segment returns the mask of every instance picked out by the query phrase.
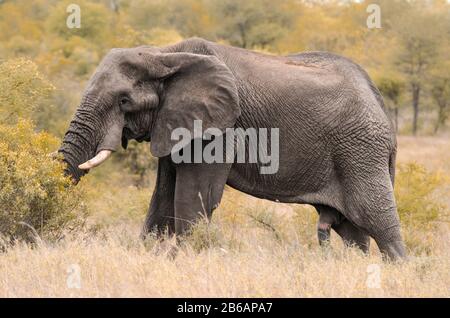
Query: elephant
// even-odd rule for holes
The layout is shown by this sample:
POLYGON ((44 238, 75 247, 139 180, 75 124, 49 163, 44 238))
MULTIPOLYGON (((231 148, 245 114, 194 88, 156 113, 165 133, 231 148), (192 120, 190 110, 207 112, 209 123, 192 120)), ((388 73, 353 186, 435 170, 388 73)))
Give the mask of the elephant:
MULTIPOLYGON (((76 182, 91 169, 100 164, 121 146, 126 148, 128 140, 149 141, 151 154, 158 159, 156 183, 142 231, 143 238, 150 233, 180 235, 189 233, 190 227, 204 215, 210 218, 214 209, 218 207, 226 185, 255 197, 285 203, 310 204, 319 212, 317 231, 320 244, 328 243, 332 228, 349 245, 356 245, 367 253, 371 236, 385 258, 396 260, 408 258, 402 238, 393 187, 395 173, 396 135, 379 91, 364 70, 350 59, 327 52, 306 52, 283 56, 276 56, 225 45, 198 38, 190 38, 166 47, 146 46, 112 49, 102 60, 86 86, 82 99, 58 151, 63 155, 67 173, 76 182), (262 162, 174 162, 173 153, 186 151, 196 141, 195 137, 175 152, 176 140, 172 139, 174 129, 180 127, 192 133, 195 120, 200 120, 205 128, 217 128, 224 134, 229 129, 270 128, 279 130, 279 147, 278 170, 271 174, 261 174, 262 162)), ((208 140, 202 140, 201 147, 208 146, 208 140)))

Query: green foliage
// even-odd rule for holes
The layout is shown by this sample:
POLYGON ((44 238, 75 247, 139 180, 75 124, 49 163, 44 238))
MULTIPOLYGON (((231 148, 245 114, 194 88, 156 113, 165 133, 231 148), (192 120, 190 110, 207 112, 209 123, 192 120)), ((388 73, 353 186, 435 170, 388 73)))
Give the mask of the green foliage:
POLYGON ((56 7, 49 16, 47 22, 47 26, 48 30, 65 39, 68 39, 73 36, 77 36, 98 43, 103 41, 106 39, 112 23, 112 16, 109 11, 104 5, 89 1, 82 0, 75 3, 80 6, 81 24, 81 28, 68 28, 66 22, 69 15, 65 9, 73 2, 71 1, 60 1, 56 7))
POLYGON ((0 30, 2 30, 0 37, 0 41, 10 42, 8 41, 18 34, 28 40, 35 40, 43 35, 43 29, 41 21, 39 21, 43 0, 33 1, 34 3, 30 5, 30 1, 22 0, 15 1, 9 1, 1 5, 0 14, 0 30))
POLYGON ((200 221, 192 225, 189 235, 185 237, 186 242, 189 243, 196 252, 200 252, 212 248, 220 248, 223 244, 223 240, 222 233, 219 227, 214 223, 209 222, 204 216, 200 221))
POLYGON ((279 232, 278 227, 274 219, 274 211, 272 211, 265 209, 257 209, 259 210, 251 211, 252 212, 247 214, 255 223, 255 224, 264 229, 272 233, 277 241, 281 241, 282 238, 279 232))
POLYGON ((394 120, 395 128, 398 132, 398 116, 400 105, 400 101, 403 95, 405 86, 403 81, 397 77, 393 76, 384 76, 375 80, 377 85, 377 86, 384 98, 384 102, 386 107, 391 113, 394 112, 391 116, 394 120))
POLYGON ((438 173, 429 173, 423 166, 413 163, 405 165, 399 165, 397 172, 395 190, 398 206, 398 210, 402 223, 418 226, 427 227, 431 225, 442 216, 444 208, 433 195, 436 190, 444 184, 444 178, 438 173))
POLYGON ((444 185, 445 179, 438 173, 430 173, 424 167, 414 163, 404 165, 400 165, 397 171, 396 178, 395 193, 397 201, 397 208, 402 223, 405 241, 409 249, 416 254, 430 254, 434 243, 433 238, 433 233, 439 229, 439 223, 448 217, 445 206, 438 199, 436 192, 444 185))
POLYGON ((435 126, 435 133, 441 128, 445 126, 446 122, 449 117, 450 113, 450 73, 447 71, 450 67, 450 61, 447 61, 434 70, 433 75, 434 80, 430 82, 431 92, 431 96, 433 101, 438 109, 438 114, 435 126))
POLYGON ((404 86, 403 82, 397 79, 393 78, 383 77, 377 81, 377 86, 380 91, 384 97, 389 99, 393 104, 393 105, 397 105, 404 86))
POLYGON ((444 27, 441 22, 445 17, 442 15, 423 10, 419 7, 414 7, 409 10, 400 16, 395 27, 395 31, 399 41, 400 46, 397 52, 397 61, 400 65, 400 70, 408 75, 409 80, 413 83, 417 83, 423 80, 423 75, 432 63, 436 63, 437 52, 437 48, 440 43, 441 37, 441 33, 444 27))
POLYGON ((174 29, 173 29, 154 28, 145 33, 146 40, 152 45, 159 46, 164 46, 174 44, 183 40, 182 36, 174 29))
MULTIPOLYGON (((81 29, 69 29, 66 25, 68 0, 17 0, 0 2, 0 56, 11 59, 0 63, 0 105, 1 157, 0 191, 4 232, 19 239, 28 229, 16 222, 28 222, 43 236, 60 236, 66 223, 78 222, 74 211, 83 212, 80 187, 75 190, 61 175, 61 167, 46 157, 47 152, 56 148, 57 141, 50 135, 33 131, 43 129, 59 136, 64 132, 82 93, 84 85, 104 54, 113 47, 129 47, 141 45, 167 46, 192 35, 247 48, 286 54, 307 50, 328 50, 350 57, 380 79, 377 83, 387 101, 388 107, 398 109, 410 102, 411 84, 421 83, 421 103, 436 107, 438 114, 438 127, 445 127, 449 112, 448 93, 450 19, 448 15, 449 4, 445 1, 430 2, 378 0, 382 8, 382 30, 368 30, 365 25, 367 2, 343 1, 195 0, 105 0, 101 1, 85 0, 75 2, 81 7, 81 29), (19 118, 33 119, 35 126, 28 120, 24 121, 19 118), (10 126, 19 122, 17 127, 10 126)), ((136 219, 143 217, 150 194, 133 186, 131 195, 122 191, 125 184, 143 185, 156 167, 156 160, 151 157, 146 144, 130 143, 128 150, 106 164, 110 171, 92 172, 96 190, 90 189, 90 207, 108 219, 113 215, 136 219), (105 181, 111 182, 110 170, 117 173, 115 185, 108 184, 111 193, 99 201, 105 181), (126 177, 118 167, 126 167, 129 173, 126 177)), ((399 212, 404 224, 408 246, 429 250, 428 240, 422 233, 433 231, 444 210, 433 198, 442 178, 415 165, 399 167, 396 190, 399 212)), ((316 212, 300 210, 296 218, 304 231, 300 237, 315 237, 316 212)), ((263 214, 256 214, 252 222, 267 230, 279 232, 284 228, 263 214)), ((198 250, 216 240, 211 238, 211 227, 197 228, 198 250)), ((247 217, 231 213, 225 217, 240 225, 247 217)))
POLYGON ((135 185, 140 186, 145 184, 148 179, 150 175, 150 171, 156 170, 157 166, 157 159, 152 156, 149 149, 149 145, 145 143, 141 144, 135 141, 130 141, 126 150, 126 151, 121 152, 116 155, 116 160, 121 162, 128 171, 136 177, 135 185))
POLYGON ((444 35, 449 32, 449 16, 426 6, 417 5, 411 7, 400 15, 396 23, 393 27, 398 43, 395 54, 394 65, 405 77, 406 84, 411 94, 411 102, 414 113, 412 127, 412 133, 416 135, 419 125, 419 113, 421 109, 421 99, 425 89, 425 84, 429 79, 430 71, 434 65, 440 67, 440 63, 448 59, 448 36, 444 35), (439 47, 447 47, 447 52, 440 57, 439 47))
POLYGON ((221 22, 218 31, 219 36, 228 40, 231 44, 246 48, 259 47, 264 48, 272 44, 287 31, 292 22, 292 17, 289 11, 283 10, 283 1, 279 2, 254 0, 247 1, 231 0, 215 2, 212 11, 217 15, 216 19, 221 22))
POLYGON ((45 132, 36 133, 31 119, 35 118, 41 109, 48 107, 48 99, 54 88, 52 84, 38 72, 36 64, 28 60, 22 59, 13 59, 0 64, 0 235, 9 240, 31 239, 36 235, 48 239, 55 239, 61 236, 64 231, 80 225, 85 211, 81 201, 83 191, 81 186, 75 190, 69 178, 64 177, 62 164, 51 159, 48 154, 59 146, 59 142, 56 138, 45 132))
MULTIPOLYGON (((82 83, 88 79, 103 56, 113 47, 130 47, 142 45, 164 46, 175 43, 187 37, 199 36, 212 40, 266 52, 285 54, 308 50, 327 50, 345 55, 360 63, 374 75, 391 80, 391 74, 398 74, 404 83, 402 98, 388 107, 401 111, 399 123, 405 127, 403 112, 412 110, 402 107, 414 98, 417 109, 436 112, 438 116, 434 131, 442 130, 448 119, 448 106, 441 101, 447 100, 439 95, 439 88, 434 87, 437 76, 433 68, 448 74, 449 47, 450 18, 448 14, 449 2, 441 1, 426 2, 401 0, 376 0, 382 10, 382 30, 375 30, 366 28, 367 2, 353 1, 307 1, 285 0, 280 1, 260 0, 239 1, 235 0, 132 0, 81 0, 77 2, 81 9, 81 28, 68 29, 66 22, 69 14, 66 10, 71 1, 17 0, 3 2, 0 6, 0 56, 7 58, 24 57, 31 58, 58 88, 69 94, 80 93, 82 83)), ((52 106, 52 112, 44 111, 36 123, 39 128, 50 128, 54 132, 66 124, 76 105, 70 105, 71 109, 67 109, 65 103, 63 112, 59 112, 60 105, 52 106)), ((420 127, 421 119, 415 118, 416 126, 420 127)))
POLYGON ((154 29, 175 30, 184 37, 201 36, 210 38, 214 37, 213 32, 214 25, 212 23, 211 11, 208 6, 209 0, 185 0, 181 1, 177 0, 138 0, 130 3, 127 18, 128 23, 136 30, 143 32, 154 29))
POLYGON ((137 30, 142 29, 151 29, 157 27, 168 27, 170 18, 169 19, 170 14, 169 10, 170 6, 166 1, 157 0, 157 1, 136 0, 130 4, 129 13, 128 19, 130 24, 133 28, 137 30))
POLYGON ((75 189, 71 181, 63 175, 63 164, 49 159, 48 153, 57 146, 58 140, 46 133, 35 133, 32 124, 29 120, 19 120, 18 124, 14 126, 0 125, 0 183, 1 187, 0 196, 0 234, 10 240, 30 240, 36 235, 44 239, 56 239, 61 237, 65 231, 72 229, 81 225, 85 211, 81 201, 83 194, 81 186, 75 189))
POLYGON ((26 59, 19 58, 19 59, 8 60, 0 65, 0 123, 7 123, 12 124, 16 122, 19 117, 32 118, 33 113, 47 100, 54 89, 53 85, 48 81, 38 72, 36 64, 26 59))

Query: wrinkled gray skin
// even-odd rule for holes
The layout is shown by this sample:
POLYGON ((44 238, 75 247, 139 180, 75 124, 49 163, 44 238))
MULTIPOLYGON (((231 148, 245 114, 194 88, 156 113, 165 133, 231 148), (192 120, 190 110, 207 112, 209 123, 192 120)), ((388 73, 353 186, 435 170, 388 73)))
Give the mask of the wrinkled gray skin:
POLYGON ((156 185, 143 230, 143 237, 151 231, 182 234, 205 212, 209 217, 220 202, 225 184, 256 197, 288 203, 304 203, 313 205, 320 215, 318 229, 319 243, 324 244, 329 240, 331 228, 335 230, 347 244, 355 244, 365 251, 369 249, 369 236, 374 238, 383 254, 395 260, 406 257, 393 191, 396 139, 379 93, 363 69, 346 58, 323 52, 302 53, 285 57, 271 56, 193 38, 165 48, 145 47, 111 50, 103 60, 88 84, 83 99, 67 132, 60 150, 68 164, 68 173, 77 181, 84 173, 77 166, 93 157, 101 150, 116 150, 121 144, 126 147, 127 140, 151 141, 151 153, 159 159, 156 185), (237 164, 173 164, 170 156, 171 148, 176 142, 170 139, 172 128, 183 127, 192 130, 194 119, 202 119, 204 131, 207 127, 280 128, 280 164, 277 174, 265 175, 259 173, 259 165, 247 163, 237 164))

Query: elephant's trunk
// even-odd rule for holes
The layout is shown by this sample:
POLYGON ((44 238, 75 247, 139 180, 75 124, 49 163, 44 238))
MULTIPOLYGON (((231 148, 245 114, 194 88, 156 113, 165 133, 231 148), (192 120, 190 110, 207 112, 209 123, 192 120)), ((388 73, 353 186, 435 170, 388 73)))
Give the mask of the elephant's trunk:
POLYGON ((74 117, 65 136, 59 151, 64 156, 64 160, 67 164, 66 173, 71 176, 77 182, 90 169, 100 164, 106 160, 112 152, 116 150, 120 147, 122 140, 122 134, 125 121, 124 116, 117 107, 117 109, 108 107, 111 101, 100 103, 100 99, 90 95, 86 95, 83 100, 74 117))
POLYGON ((85 98, 82 104, 77 111, 66 133, 61 146, 58 151, 58 152, 63 154, 64 159, 63 160, 67 165, 66 174, 72 177, 76 183, 79 181, 81 177, 87 173, 87 171, 80 169, 79 165, 87 161, 96 155, 98 144, 101 137, 99 134, 99 128, 103 126, 93 113, 94 104, 90 103, 88 98, 85 98))

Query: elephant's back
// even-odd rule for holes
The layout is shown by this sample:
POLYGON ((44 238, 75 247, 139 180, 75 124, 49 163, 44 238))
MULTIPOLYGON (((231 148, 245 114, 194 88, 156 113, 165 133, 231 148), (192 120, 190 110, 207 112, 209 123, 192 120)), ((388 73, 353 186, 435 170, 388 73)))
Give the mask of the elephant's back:
POLYGON ((382 96, 380 92, 366 71, 361 66, 350 59, 333 53, 321 51, 313 51, 307 52, 298 53, 286 56, 287 59, 292 60, 310 67, 325 67, 332 68, 337 72, 343 74, 344 77, 353 84, 356 89, 362 89, 364 92, 367 87, 369 89, 369 93, 373 95, 381 108, 385 111, 385 105, 382 96))

